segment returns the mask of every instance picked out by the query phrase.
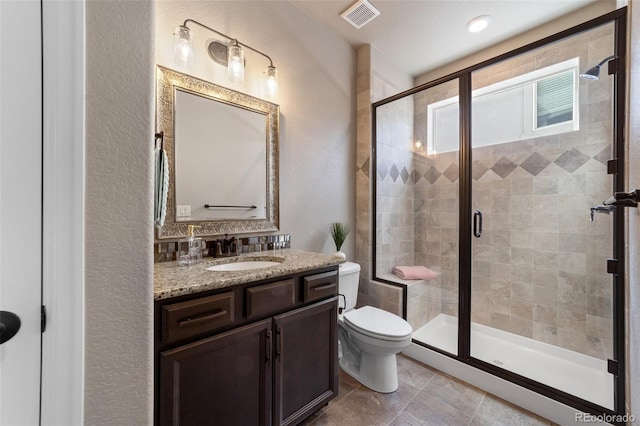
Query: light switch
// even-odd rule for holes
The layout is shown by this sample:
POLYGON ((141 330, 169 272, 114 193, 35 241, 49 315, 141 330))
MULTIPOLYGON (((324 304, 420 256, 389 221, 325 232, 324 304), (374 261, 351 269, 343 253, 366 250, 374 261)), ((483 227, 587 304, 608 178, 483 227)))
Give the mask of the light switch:
POLYGON ((183 205, 181 206, 177 206, 177 211, 176 215, 179 217, 186 217, 191 216, 191 206, 187 205, 183 205))

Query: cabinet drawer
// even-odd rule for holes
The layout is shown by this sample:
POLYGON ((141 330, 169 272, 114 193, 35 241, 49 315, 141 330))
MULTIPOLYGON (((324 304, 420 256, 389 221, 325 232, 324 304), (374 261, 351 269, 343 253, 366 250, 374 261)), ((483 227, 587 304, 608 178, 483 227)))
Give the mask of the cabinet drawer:
POLYGON ((336 295, 338 290, 338 278, 337 271, 332 271, 324 273, 308 276, 303 279, 303 301, 306 302, 320 299, 336 295))
POLYGON ((186 338, 224 326, 233 323, 235 319, 234 306, 234 292, 228 292, 220 294, 172 304, 162 307, 162 341, 166 343, 186 338))
POLYGON ((295 282, 293 278, 281 281, 252 287, 246 289, 246 310, 247 318, 253 318, 283 309, 289 307, 294 306, 296 302, 295 282))

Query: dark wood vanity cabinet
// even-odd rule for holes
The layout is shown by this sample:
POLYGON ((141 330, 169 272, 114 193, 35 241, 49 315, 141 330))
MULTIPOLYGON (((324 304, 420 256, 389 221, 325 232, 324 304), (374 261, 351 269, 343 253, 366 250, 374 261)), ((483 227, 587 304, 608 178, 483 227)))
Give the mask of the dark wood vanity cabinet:
POLYGON ((169 299, 156 302, 156 335, 155 424, 160 425, 290 425, 299 423, 336 396, 338 391, 337 338, 337 270, 325 269, 269 281, 242 285, 214 294, 181 297, 179 301, 169 299), (314 299, 305 297, 309 292, 321 295, 314 299), (335 285, 333 291, 328 287, 333 279, 335 285), (207 324, 211 325, 210 331, 203 331, 207 324), (321 289, 314 293, 313 286, 321 289))
POLYGON ((271 320, 265 320, 164 352, 160 353, 160 425, 269 425, 271 414, 272 376, 268 339, 271 332, 271 320))
POLYGON ((337 346, 338 342, 337 329, 337 297, 333 298, 274 317, 275 343, 274 390, 274 424, 281 425, 297 424, 337 395, 337 346))

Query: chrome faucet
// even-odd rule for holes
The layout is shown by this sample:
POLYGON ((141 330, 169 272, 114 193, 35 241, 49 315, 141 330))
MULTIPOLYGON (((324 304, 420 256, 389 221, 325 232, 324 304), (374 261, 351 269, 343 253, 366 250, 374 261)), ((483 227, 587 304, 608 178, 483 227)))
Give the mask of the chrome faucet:
POLYGON ((230 237, 226 233, 224 239, 219 239, 214 241, 214 257, 224 257, 235 256, 239 254, 240 245, 236 237, 230 237))
POLYGON ((597 213, 604 213, 608 215, 611 212, 615 210, 615 205, 597 205, 599 206, 591 207, 590 210, 590 221, 593 222, 594 220, 594 214, 597 213))
POLYGON ((228 237, 228 234, 225 234, 225 238, 222 240, 223 250, 223 254, 231 256, 235 256, 238 255, 238 241, 236 237, 228 237))

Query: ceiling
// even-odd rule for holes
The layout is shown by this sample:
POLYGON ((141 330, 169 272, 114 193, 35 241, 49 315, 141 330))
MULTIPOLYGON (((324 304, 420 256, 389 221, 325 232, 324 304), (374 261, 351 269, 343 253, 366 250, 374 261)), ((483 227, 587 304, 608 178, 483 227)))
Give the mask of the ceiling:
POLYGON ((341 18, 340 14, 353 4, 356 0, 288 0, 294 5, 313 18, 328 27, 355 47, 370 44, 402 70, 413 76, 432 70, 538 26, 589 4, 595 0, 501 0, 495 1, 473 0, 369 0, 380 12, 379 16, 358 30, 341 18), (482 32, 473 34, 466 31, 465 24, 474 17, 487 14, 492 16, 491 24, 482 32))

